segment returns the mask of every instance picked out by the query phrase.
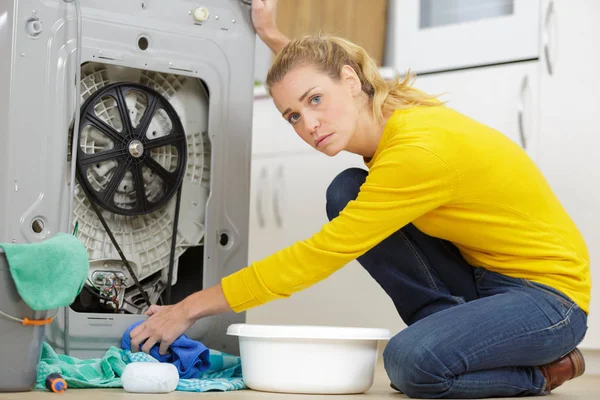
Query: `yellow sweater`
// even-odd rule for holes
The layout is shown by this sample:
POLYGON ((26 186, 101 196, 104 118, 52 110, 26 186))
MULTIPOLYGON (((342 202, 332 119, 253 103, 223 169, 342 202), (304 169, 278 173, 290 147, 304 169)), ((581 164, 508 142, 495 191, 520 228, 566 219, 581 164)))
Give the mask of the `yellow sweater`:
POLYGON ((580 233, 557 199, 537 167, 519 146, 502 134, 444 106, 397 110, 387 123, 374 157, 366 163, 370 171, 357 199, 349 203, 337 218, 326 224, 312 237, 294 244, 223 279, 222 286, 226 299, 234 311, 238 312, 278 298, 287 297, 316 283, 366 252, 384 239, 410 222, 426 234, 453 242, 470 264, 517 278, 524 278, 551 286, 566 294, 587 313, 589 308, 591 285, 588 250, 580 233))

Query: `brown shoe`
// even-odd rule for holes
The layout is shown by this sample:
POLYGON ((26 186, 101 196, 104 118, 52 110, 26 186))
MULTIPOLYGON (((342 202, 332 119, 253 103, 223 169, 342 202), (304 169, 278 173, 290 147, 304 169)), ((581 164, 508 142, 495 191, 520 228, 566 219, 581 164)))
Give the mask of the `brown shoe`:
POLYGON ((541 371, 546 381, 545 391, 550 391, 561 385, 567 381, 582 375, 585 370, 585 360, 580 350, 576 348, 569 353, 558 360, 545 365, 538 367, 541 371))

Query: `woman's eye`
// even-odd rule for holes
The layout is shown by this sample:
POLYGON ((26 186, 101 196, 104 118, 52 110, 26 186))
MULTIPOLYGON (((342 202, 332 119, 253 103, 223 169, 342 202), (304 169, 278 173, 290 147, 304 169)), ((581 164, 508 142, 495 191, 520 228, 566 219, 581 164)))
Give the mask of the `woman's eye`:
POLYGON ((321 99, 321 96, 319 95, 317 95, 311 98, 311 103, 314 104, 319 104, 321 99))
POLYGON ((288 118, 288 120, 290 123, 294 123, 298 121, 299 115, 296 113, 292 113, 288 118))

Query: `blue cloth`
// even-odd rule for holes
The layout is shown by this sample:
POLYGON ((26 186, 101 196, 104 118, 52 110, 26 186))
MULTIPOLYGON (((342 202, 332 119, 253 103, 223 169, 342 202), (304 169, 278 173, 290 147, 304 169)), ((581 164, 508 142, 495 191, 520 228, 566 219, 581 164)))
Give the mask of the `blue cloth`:
MULTIPOLYGON (((129 350, 124 350, 112 346, 101 358, 84 360, 56 353, 49 344, 44 342, 40 361, 37 367, 37 373, 36 390, 45 390, 45 378, 52 373, 60 373, 70 388, 122 388, 121 376, 126 365, 132 362, 160 362, 153 357, 143 352, 133 353, 129 350)), ((197 379, 180 379, 176 390, 191 392, 224 391, 242 390, 246 388, 242 375, 241 364, 239 357, 214 350, 210 350, 209 369, 200 374, 197 379)))
MULTIPOLYGON (((390 297, 407 326, 389 341, 383 354, 387 374, 394 385, 411 398, 494 398, 539 395, 543 394, 545 379, 539 368, 532 367, 551 362, 570 352, 584 338, 587 328, 587 315, 566 295, 550 287, 524 279, 511 277, 476 266, 471 266, 453 243, 424 233, 411 223, 406 225, 361 256, 357 260, 390 297)), ((335 218, 351 200, 356 198, 367 175, 366 171, 353 168, 339 174, 327 189, 327 212, 329 220, 335 218)), ((540 258, 540 263, 554 263, 550 256, 545 261, 540 258)))
MULTIPOLYGON (((210 350, 200 342, 190 339, 187 335, 182 335, 171 344, 167 354, 162 356, 159 352, 159 344, 155 344, 150 351, 152 357, 160 362, 165 362, 173 364, 178 370, 180 378, 187 379, 198 378, 201 373, 209 369, 210 365, 210 350)), ((130 331, 143 322, 139 321, 130 326, 123 335, 121 346, 124 350, 131 350, 131 344, 130 331)))

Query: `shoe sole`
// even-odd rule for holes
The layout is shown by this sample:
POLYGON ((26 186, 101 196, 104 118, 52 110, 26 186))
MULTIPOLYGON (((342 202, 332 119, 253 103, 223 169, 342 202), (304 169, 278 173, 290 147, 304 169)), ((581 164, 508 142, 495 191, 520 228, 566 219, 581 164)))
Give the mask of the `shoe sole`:
POLYGON ((575 378, 582 375, 585 371, 585 360, 582 353, 581 352, 578 348, 576 348, 571 352, 570 357, 572 360, 575 369, 573 378, 575 378))

